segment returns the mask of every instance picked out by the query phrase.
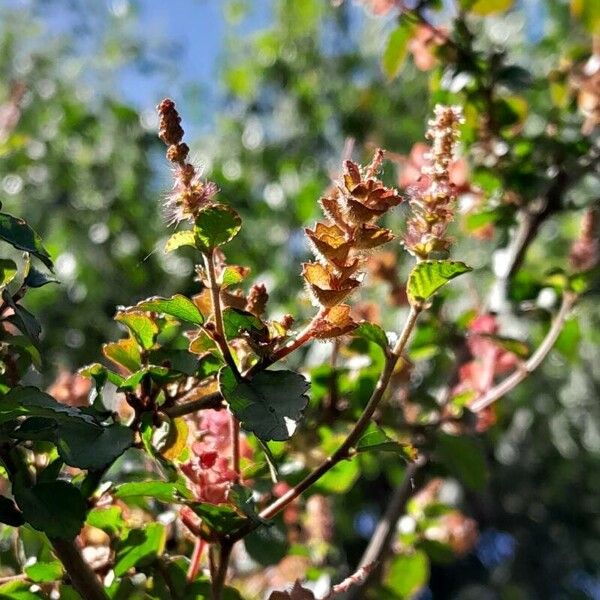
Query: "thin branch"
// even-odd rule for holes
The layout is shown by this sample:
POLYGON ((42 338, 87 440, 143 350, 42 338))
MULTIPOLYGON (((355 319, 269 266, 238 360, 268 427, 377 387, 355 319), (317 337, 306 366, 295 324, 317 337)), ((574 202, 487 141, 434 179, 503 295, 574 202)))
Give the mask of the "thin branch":
POLYGON ((422 459, 409 465, 400 484, 395 490, 383 516, 378 523, 374 533, 359 563, 359 568, 369 565, 374 565, 370 572, 350 594, 350 600, 358 600, 364 597, 365 590, 377 579, 395 535, 397 522, 404 513, 407 502, 417 487, 414 480, 417 474, 422 472, 427 460, 422 459))
POLYGON ((411 307, 406 323, 391 353, 387 354, 384 368, 369 401, 355 425, 338 449, 299 483, 267 507, 259 514, 262 519, 270 519, 283 510, 286 506, 310 487, 339 462, 350 457, 352 448, 367 427, 373 415, 380 403, 387 388, 396 364, 404 350, 416 323, 421 310, 411 307))
POLYGON ((512 390, 532 373, 543 361, 554 345, 561 332, 565 321, 570 311, 577 299, 577 295, 570 292, 565 292, 561 306, 553 321, 549 330, 542 342, 529 359, 514 372, 475 401, 469 407, 472 412, 478 412, 486 408, 503 396, 512 390))
POLYGON ((376 565, 372 563, 358 568, 356 572, 351 575, 338 584, 334 585, 329 593, 325 596, 320 599, 322 600, 329 600, 340 594, 343 594, 349 591, 353 586, 360 585, 368 576, 376 565))
POLYGON ((240 374, 232 355, 225 336, 220 295, 220 286, 217 281, 214 263, 214 252, 202 254, 203 256, 209 285, 216 331, 215 340, 222 354, 224 359, 238 379, 240 374))
MULTIPOLYGON (((223 399, 220 392, 212 392, 194 400, 186 401, 165 408, 162 412, 172 418, 180 417, 203 409, 218 409, 223 407, 223 399)), ((198 392, 196 388, 193 395, 190 392, 190 396, 195 396, 198 392)), ((182 398, 184 401, 186 397, 182 398)))

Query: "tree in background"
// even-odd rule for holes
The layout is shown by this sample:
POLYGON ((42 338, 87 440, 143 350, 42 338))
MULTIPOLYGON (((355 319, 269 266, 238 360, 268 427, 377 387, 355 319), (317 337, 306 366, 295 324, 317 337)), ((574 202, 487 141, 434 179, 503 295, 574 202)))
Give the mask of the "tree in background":
MULTIPOLYGON (((187 289, 205 289, 191 303, 183 297, 151 298, 116 315, 131 335, 104 348, 116 371, 92 364, 85 372, 94 379, 93 407, 63 416, 59 405, 18 385, 14 369, 6 373, 2 460, 11 477, 16 503, 3 499, 5 540, 14 541, 18 524, 25 557, 36 556, 40 564, 5 584, 4 594, 21 594, 39 582, 42 595, 58 588, 64 598, 82 589, 102 597, 91 573, 60 540, 73 537, 87 518, 78 540, 92 569, 105 580, 111 597, 209 597, 208 580, 198 572, 203 563, 211 571, 214 596, 218 596, 230 557, 230 597, 256 597, 297 584, 293 591, 274 592, 272 598, 308 598, 347 593, 354 597, 595 597, 598 583, 595 512, 599 434, 593 366, 598 360, 597 318, 598 62, 590 36, 598 34, 593 2, 539 4, 537 19, 545 27, 525 29, 524 15, 509 2, 464 1, 450 14, 433 2, 362 2, 376 17, 364 31, 366 39, 385 41, 381 63, 354 43, 365 17, 349 6, 276 1, 274 27, 253 36, 225 65, 230 104, 212 139, 197 146, 221 189, 214 207, 214 189, 191 168, 170 104, 162 105, 162 136, 178 175, 171 210, 195 221, 195 230, 180 229, 167 246, 193 258, 193 244, 205 258, 187 289), (432 150, 423 143, 424 119, 437 103, 463 106, 461 159, 450 164, 440 113, 432 126, 432 150), (286 430, 265 429, 270 417, 261 410, 246 414, 244 402, 256 402, 257 393, 271 409, 288 411, 286 430), (322 309, 304 330, 291 322, 285 311, 310 317, 308 296, 292 301, 305 282, 322 309), (434 289, 463 269, 447 258, 448 249, 477 270, 431 299, 434 289), (388 240, 387 226, 419 262, 417 268, 397 241, 365 254, 366 233, 388 240), (352 298, 352 314, 339 299, 357 285, 354 251, 369 277, 352 298), (50 502, 46 486, 69 486, 70 514, 50 502), (303 407, 303 375, 311 379, 310 400, 294 437, 282 445, 303 407), (394 332, 407 314, 412 337, 388 340, 381 329, 394 332), (262 370, 294 350, 289 362, 303 372, 262 370), (380 159, 368 163, 379 145, 387 146, 389 161, 379 182, 380 159), (225 249, 227 263, 217 247, 239 232, 236 209, 245 225, 225 249), (384 403, 375 381, 392 375, 384 403), (297 262, 310 260, 311 245, 321 262, 309 262, 301 279, 297 262), (301 227, 312 217, 320 220, 303 242, 301 227), (130 444, 136 445, 105 476, 105 471, 130 444), (368 210, 386 214, 378 231, 368 210), (363 170, 341 161, 359 155, 363 170), (459 212, 445 235, 457 196, 459 212), (336 338, 329 344, 306 344, 324 336, 336 338), (176 328, 187 321, 189 341, 176 328), (48 501, 49 517, 36 513, 48 501), (401 367, 389 373, 392 355, 401 367), (24 469, 38 482, 23 481, 24 469)), ((12 325, 26 327, 17 283, 9 282, 13 307, 12 325)), ((22 560, 6 543, 2 561, 18 573, 22 560)), ((86 402, 67 386, 56 397, 65 402, 86 402)), ((167 297, 172 284, 157 277, 151 286, 167 297)))

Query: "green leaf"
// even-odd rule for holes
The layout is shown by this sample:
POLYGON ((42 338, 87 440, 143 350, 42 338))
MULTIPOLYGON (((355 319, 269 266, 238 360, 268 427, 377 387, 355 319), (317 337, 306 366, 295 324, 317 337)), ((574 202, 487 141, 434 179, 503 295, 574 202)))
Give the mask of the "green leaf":
POLYGON ((170 298, 157 297, 152 297, 137 304, 136 307, 142 310, 156 312, 172 316, 180 321, 188 322, 197 325, 202 325, 204 322, 204 317, 194 303, 188 298, 180 294, 176 294, 170 298))
POLYGON ((571 0, 571 10, 572 14, 580 19, 588 32, 595 36, 600 35, 600 6, 597 0, 571 0))
POLYGON ((93 363, 79 369, 78 374, 82 375, 82 376, 94 379, 97 389, 101 389, 103 387, 107 380, 109 381, 118 387, 123 383, 124 379, 122 376, 108 369, 99 363, 93 363))
POLYGON ((190 499, 191 495, 190 491, 178 482, 170 482, 151 480, 150 481, 134 482, 125 483, 118 486, 114 492, 115 498, 124 499, 139 497, 152 497, 161 502, 168 503, 175 503, 180 502, 185 499, 190 499))
POLYGON ((13 260, 7 259, 0 259, 0 289, 4 288, 15 276, 17 272, 17 268, 16 264, 13 260))
POLYGON ((229 286, 235 285, 243 281, 248 274, 250 270, 249 268, 235 265, 227 265, 224 269, 220 277, 220 283, 222 288, 231 287, 229 286))
POLYGON ((389 348, 387 337, 385 331, 378 325, 366 321, 359 324, 357 328, 353 330, 352 335, 355 337, 359 337, 379 345, 383 350, 387 352, 389 348))
POLYGON ((132 336, 115 342, 111 342, 103 345, 102 350, 104 355, 115 364, 124 368, 131 372, 137 371, 141 365, 141 356, 138 344, 132 336))
POLYGON ((416 305, 420 304, 426 301, 450 280, 473 269, 462 262, 439 260, 427 260, 419 263, 412 270, 408 280, 407 291, 411 304, 416 305))
POLYGON ((5 600, 42 600, 44 597, 39 593, 30 592, 31 585, 29 582, 17 581, 11 581, 0 586, 0 599, 5 600))
POLYGON ((263 566, 267 566, 276 564, 285 557, 289 549, 289 543, 287 539, 286 531, 281 520, 280 519, 268 526, 262 526, 257 528, 248 535, 244 537, 244 543, 246 550, 251 558, 263 566))
POLYGON ((390 566, 388 572, 384 581, 384 585, 394 593, 394 597, 410 599, 428 582, 429 576, 429 561, 426 554, 422 551, 418 550, 408 554, 402 554, 395 557, 390 566))
POLYGON ((164 248, 165 252, 170 252, 181 247, 186 246, 190 246, 195 247, 196 243, 195 239, 194 232, 190 230, 176 232, 171 235, 167 241, 164 248))
POLYGON ((166 367, 155 365, 148 365, 133 373, 121 382, 118 386, 119 391, 128 390, 134 390, 146 376, 158 384, 164 384, 180 377, 181 373, 173 371, 166 367))
POLYGON ((219 357, 211 353, 207 353, 200 357, 199 358, 196 372, 198 379, 203 379, 218 372, 223 365, 223 360, 219 357))
POLYGON ((217 204, 206 208, 201 211, 195 221, 194 231, 197 247, 203 252, 209 251, 232 240, 237 234, 241 227, 241 219, 237 212, 231 208, 221 204, 217 204))
POLYGON ((109 506, 100 508, 98 507, 94 508, 88 513, 86 521, 89 525, 102 530, 111 535, 115 535, 122 531, 126 526, 126 522, 122 516, 122 510, 120 506, 109 506))
POLYGON ((579 346, 581 339, 581 333, 578 320, 575 316, 565 321, 555 344, 555 349, 559 351, 565 358, 572 362, 576 360, 579 356, 579 346))
POLYGON ((288 370, 262 371, 256 374, 252 379, 238 381, 230 368, 225 366, 219 373, 220 390, 232 411, 245 429, 252 432, 263 441, 286 441, 294 432, 308 401, 306 393, 310 385, 302 375, 288 370))
POLYGON ((220 536, 230 534, 236 531, 243 525, 248 522, 248 518, 238 513, 235 509, 228 505, 223 504, 217 505, 206 503, 191 502, 187 505, 202 519, 202 527, 207 528, 208 540, 214 535, 220 536))
POLYGON ((115 564, 114 571, 116 576, 122 576, 130 569, 134 567, 148 565, 163 553, 166 540, 166 531, 164 526, 159 523, 150 523, 142 529, 135 529, 129 532, 126 538, 118 543, 116 550, 115 564))
POLYGON ((477 333, 478 336, 487 338, 494 342, 498 346, 507 351, 513 353, 520 358, 527 358, 530 354, 530 347, 526 342, 508 337, 493 334, 477 333))
POLYGON ((116 424, 97 426, 93 427, 86 423, 80 421, 69 423, 62 423, 59 428, 55 442, 60 456, 66 464, 77 468, 94 470, 101 469, 111 464, 134 443, 134 436, 132 430, 124 425, 116 424))
POLYGON ((62 565, 59 561, 53 561, 51 562, 37 562, 29 566, 26 566, 24 570, 26 574, 33 582, 37 583, 52 582, 62 579, 64 572, 62 565))
POLYGON ((251 332, 253 331, 267 334, 267 326, 257 317, 249 312, 237 309, 228 306, 223 312, 223 320, 225 336, 229 339, 239 337, 241 333, 246 331, 251 332))
POLYGON ((350 460, 346 460, 338 463, 317 481, 314 486, 314 492, 327 495, 334 494, 344 494, 350 490, 360 475, 360 469, 358 461, 350 460))
POLYGON ((24 518, 34 529, 44 532, 50 537, 65 539, 73 539, 79 532, 85 520, 87 507, 84 499, 79 490, 73 485, 65 481, 59 481, 38 483, 32 487, 27 487, 17 481, 13 489, 16 501, 23 514, 24 518))
POLYGON ((482 489, 486 483, 488 475, 485 457, 479 444, 472 438, 453 436, 441 433, 437 437, 437 443, 436 456, 439 462, 444 465, 449 472, 464 482, 467 487, 474 490, 482 489))
POLYGON ((90 424, 97 425, 94 418, 79 409, 58 403, 53 397, 32 386, 17 386, 2 398, 0 398, 0 423, 15 419, 21 416, 31 416, 52 418, 60 422, 73 418, 77 418, 90 424))
POLYGON ((0 239, 3 239, 17 249, 25 251, 37 257, 50 269, 52 270, 53 264, 49 254, 43 245, 40 237, 27 224, 24 220, 12 216, 4 213, 0 213, 0 239))
POLYGON ((409 43, 415 27, 409 22, 404 19, 390 35, 383 54, 382 63, 382 69, 388 80, 394 79, 401 71, 407 55, 409 43))
POLYGON ((375 423, 371 422, 356 444, 355 448, 357 452, 363 452, 380 451, 393 452, 398 454, 408 462, 413 462, 416 458, 416 450, 409 444, 402 444, 392 439, 378 426, 375 423))
MULTIPOLYGON (((514 4, 514 0, 474 0, 468 0, 466 3, 469 10, 474 13, 481 16, 486 16, 498 12, 506 11, 514 4)), ((464 0, 460 4, 465 4, 464 0)))
POLYGON ((26 276, 24 280, 24 285, 30 288, 39 288, 51 283, 60 283, 57 279, 44 272, 39 270, 35 267, 30 265, 26 276))
POLYGON ((24 524, 23 515, 12 500, 4 496, 0 495, 0 522, 13 527, 18 527, 24 524))
POLYGON ((149 350, 154 346, 155 340, 159 330, 158 326, 154 320, 142 312, 131 310, 118 312, 114 319, 125 324, 133 336, 144 350, 149 350))
POLYGON ((38 342, 41 331, 41 326, 33 315, 21 305, 16 303, 6 288, 2 292, 2 297, 6 304, 12 308, 15 314, 9 316, 7 320, 14 324, 20 331, 30 337, 34 342, 38 342))

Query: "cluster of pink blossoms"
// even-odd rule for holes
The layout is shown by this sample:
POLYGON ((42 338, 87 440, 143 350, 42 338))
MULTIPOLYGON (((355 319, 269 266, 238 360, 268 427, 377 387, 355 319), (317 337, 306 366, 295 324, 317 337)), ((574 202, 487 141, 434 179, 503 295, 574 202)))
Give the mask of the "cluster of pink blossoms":
MULTIPOLYGON (((238 481, 238 477, 235 471, 230 467, 231 445, 230 416, 227 410, 203 410, 195 420, 191 423, 195 440, 191 446, 193 456, 189 461, 182 465, 182 470, 189 482, 195 497, 198 501, 214 504, 221 504, 227 502, 228 494, 232 485, 238 481)), ((250 457, 251 450, 245 439, 241 439, 241 456, 250 457)))

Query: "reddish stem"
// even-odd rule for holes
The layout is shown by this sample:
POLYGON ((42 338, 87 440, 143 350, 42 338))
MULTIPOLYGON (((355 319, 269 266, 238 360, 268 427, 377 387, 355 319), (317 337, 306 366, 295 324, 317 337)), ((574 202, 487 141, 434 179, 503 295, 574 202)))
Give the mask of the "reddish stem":
POLYGON ((187 573, 187 581, 191 583, 191 582, 195 580, 199 572, 201 559, 204 549, 206 543, 201 537, 197 537, 195 543, 193 553, 190 562, 187 573))

